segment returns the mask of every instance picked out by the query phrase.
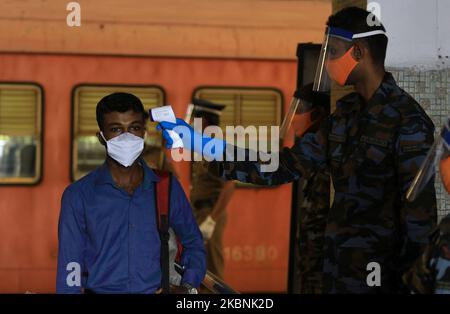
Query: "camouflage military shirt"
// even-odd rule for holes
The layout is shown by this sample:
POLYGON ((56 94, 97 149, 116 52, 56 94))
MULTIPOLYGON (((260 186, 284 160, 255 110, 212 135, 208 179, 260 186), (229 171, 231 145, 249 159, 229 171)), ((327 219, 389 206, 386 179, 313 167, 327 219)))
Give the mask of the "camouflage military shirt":
POLYGON ((413 293, 424 293, 429 294, 433 293, 438 294, 450 294, 450 215, 449 215, 443 219, 437 229, 430 237, 430 243, 426 248, 422 256, 419 258, 410 271, 405 274, 403 280, 413 293))
POLYGON ((330 172, 335 190, 334 201, 327 218, 324 254, 324 293, 393 293, 405 290, 401 277, 422 252, 427 242, 427 234, 435 227, 436 215, 436 199, 433 181, 428 185, 420 196, 412 203, 405 202, 405 194, 433 142, 434 125, 417 102, 398 86, 390 73, 386 73, 382 83, 367 103, 358 93, 352 93, 338 100, 335 112, 322 124, 318 132, 306 135, 291 148, 285 148, 279 155, 279 168, 273 172, 261 172, 261 161, 216 161, 210 164, 210 170, 229 179, 265 185, 277 185, 296 180, 301 177, 308 179, 316 173, 325 169, 330 172), (381 285, 369 286, 367 279, 371 271, 367 270, 370 262, 378 263, 381 285))

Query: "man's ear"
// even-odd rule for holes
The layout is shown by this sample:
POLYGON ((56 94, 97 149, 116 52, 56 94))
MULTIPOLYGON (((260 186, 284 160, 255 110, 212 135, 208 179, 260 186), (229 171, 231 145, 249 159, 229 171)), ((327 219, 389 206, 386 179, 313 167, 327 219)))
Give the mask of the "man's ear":
POLYGON ((355 42, 354 45, 352 54, 353 58, 357 61, 359 61, 365 56, 366 52, 366 47, 359 42, 355 42))
POLYGON ((104 146, 106 146, 106 142, 105 141, 101 135, 100 132, 97 132, 96 135, 100 143, 104 146))

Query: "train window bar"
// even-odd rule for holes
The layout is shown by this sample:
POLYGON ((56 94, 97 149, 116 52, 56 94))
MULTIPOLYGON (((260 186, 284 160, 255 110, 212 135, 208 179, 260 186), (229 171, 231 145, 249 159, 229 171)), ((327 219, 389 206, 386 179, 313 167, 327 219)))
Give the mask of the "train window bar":
POLYGON ((43 88, 39 85, 35 83, 19 82, 0 82, 0 185, 32 185, 40 182, 42 171, 43 131, 42 119, 43 113, 43 88))
MULTIPOLYGON (((226 126, 242 126, 245 128, 249 126, 254 126, 259 130, 259 126, 266 126, 268 138, 271 136, 271 126, 280 126, 283 113, 283 94, 280 90, 270 87, 231 87, 201 86, 194 90, 193 94, 193 98, 201 99, 226 106, 220 116, 220 124, 223 134, 226 134, 226 126)), ((258 146, 257 143, 250 141, 246 138, 244 143, 236 142, 237 146, 254 149, 255 145, 258 146)), ((259 188, 269 188, 252 184, 237 182, 236 187, 259 188)), ((282 140, 279 141, 279 146, 275 148, 270 147, 272 142, 268 139, 267 146, 268 151, 279 150, 282 144, 282 140)))

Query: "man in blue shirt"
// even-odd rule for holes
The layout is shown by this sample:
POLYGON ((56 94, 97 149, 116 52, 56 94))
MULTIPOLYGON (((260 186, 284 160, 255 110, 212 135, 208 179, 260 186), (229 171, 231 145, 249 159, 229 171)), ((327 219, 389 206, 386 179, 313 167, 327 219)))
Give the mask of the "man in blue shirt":
MULTIPOLYGON (((98 103, 96 111, 98 125, 101 131, 98 135, 100 142, 107 148, 107 157, 104 164, 76 182, 67 187, 62 197, 59 225, 59 248, 56 289, 58 293, 81 293, 88 291, 95 293, 156 293, 161 285, 160 239, 157 224, 155 197, 155 186, 160 179, 140 157, 144 146, 145 126, 148 117, 139 98, 128 93, 115 93, 105 97, 98 103)), ((169 224, 179 238, 183 247, 181 263, 184 267, 184 273, 181 284, 188 290, 199 286, 206 272, 204 247, 202 237, 194 218, 189 203, 179 182, 173 177, 170 189, 170 201, 169 224)))

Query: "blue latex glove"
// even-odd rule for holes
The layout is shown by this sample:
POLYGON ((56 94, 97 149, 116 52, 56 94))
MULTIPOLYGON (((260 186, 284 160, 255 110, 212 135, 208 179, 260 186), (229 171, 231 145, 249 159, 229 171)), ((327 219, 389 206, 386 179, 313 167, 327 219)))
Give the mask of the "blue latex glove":
POLYGON ((165 121, 161 122, 157 125, 156 129, 162 131, 163 136, 166 140, 166 147, 171 148, 173 141, 167 131, 168 130, 174 130, 180 137, 182 139, 184 148, 220 161, 226 148, 226 141, 205 136, 200 133, 195 131, 192 126, 185 122, 184 120, 177 118, 175 123, 165 121))

